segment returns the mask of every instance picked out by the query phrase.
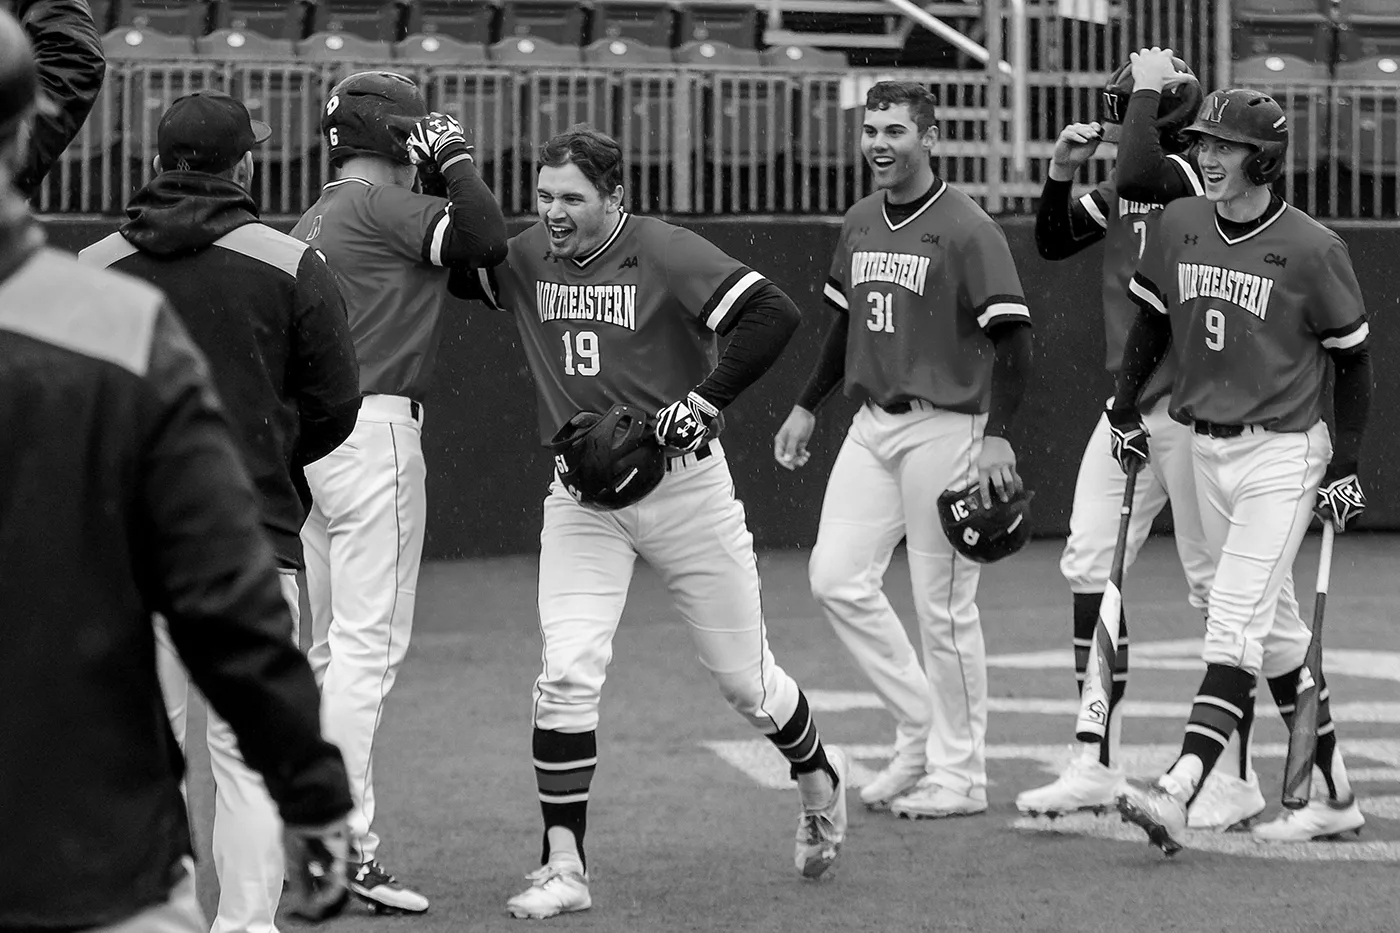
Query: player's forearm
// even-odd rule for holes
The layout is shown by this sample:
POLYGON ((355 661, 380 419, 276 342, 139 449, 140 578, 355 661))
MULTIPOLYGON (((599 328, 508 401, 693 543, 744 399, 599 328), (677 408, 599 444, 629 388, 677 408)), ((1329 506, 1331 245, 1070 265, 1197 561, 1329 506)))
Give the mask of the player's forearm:
POLYGON ((27 196, 32 196, 55 161, 81 129, 99 93, 105 73, 106 61, 91 13, 85 0, 33 0, 16 5, 15 14, 21 19, 32 44, 42 86, 46 96, 60 108, 56 115, 39 114, 35 119, 25 163, 15 178, 15 185, 27 196))
POLYGON ((765 373, 780 356, 800 324, 800 312, 788 297, 772 283, 766 282, 755 290, 738 312, 722 354, 715 368, 695 391, 719 409, 723 409, 765 373))
POLYGON ((501 208, 469 158, 446 162, 442 171, 451 204, 449 225, 442 248, 442 265, 457 268, 474 268, 494 266, 504 261, 508 252, 506 224, 501 208))
POLYGON ((849 331, 849 314, 838 312, 825 338, 818 361, 799 397, 796 404, 810 412, 816 412, 836 391, 843 384, 845 360, 849 331))
POLYGON ((1160 97, 1156 90, 1140 90, 1132 93, 1122 127, 1115 169, 1115 185, 1120 198, 1153 203, 1161 203, 1195 194, 1176 165, 1166 158, 1155 123, 1160 97))
POLYGON ((1011 423, 1023 400, 1031 369, 1032 353, 1032 330, 1029 323, 1013 322, 996 326, 991 335, 995 347, 988 418, 984 435, 1007 438, 1011 423))
POLYGON ((1364 345, 1356 348, 1331 353, 1335 367, 1334 410, 1335 442, 1330 473, 1335 472, 1338 477, 1355 473, 1371 405, 1373 378, 1369 349, 1364 345))
POLYGON ((1166 315, 1141 307, 1128 334, 1121 368, 1118 376, 1112 410, 1119 412, 1135 412, 1143 388, 1161 363, 1170 346, 1171 338, 1170 322, 1166 315))
POLYGON ((1072 182, 1046 178, 1036 216, 1035 239, 1038 251, 1042 258, 1053 261, 1069 258, 1099 239, 1103 231, 1088 224, 1076 223, 1076 206, 1072 198, 1072 182))

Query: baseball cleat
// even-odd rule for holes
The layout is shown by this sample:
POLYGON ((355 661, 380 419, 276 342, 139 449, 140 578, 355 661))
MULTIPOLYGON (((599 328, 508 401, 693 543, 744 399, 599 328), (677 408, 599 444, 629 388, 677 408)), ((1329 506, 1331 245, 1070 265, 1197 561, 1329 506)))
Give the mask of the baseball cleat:
POLYGON ((921 761, 900 760, 897 756, 868 783, 861 788, 859 794, 862 803, 871 811, 887 811, 894 800, 912 791, 925 774, 925 764, 921 761))
POLYGON ((848 765, 845 752, 841 748, 827 747, 827 759, 837 774, 831 799, 824 806, 809 808, 804 800, 799 817, 795 850, 795 865, 804 878, 815 879, 821 876, 836 860, 845 837, 848 823, 848 812, 846 796, 848 765))
POLYGON ((1248 781, 1223 773, 1217 768, 1207 776, 1200 791, 1188 809, 1187 826, 1192 829, 1211 830, 1218 832, 1247 829, 1264 811, 1266 803, 1259 786, 1257 774, 1251 770, 1248 781))
POLYGON ((366 904, 377 914, 423 913, 429 909, 429 900, 421 894, 403 886, 375 860, 370 860, 350 868, 348 882, 349 891, 366 904))
POLYGON ((1345 803, 1328 799, 1312 799, 1305 808, 1285 812, 1275 820, 1255 827, 1252 832, 1257 839, 1272 842, 1293 842, 1315 840, 1338 840, 1347 835, 1359 836, 1365 821, 1354 795, 1345 803))
POLYGON ((941 785, 931 776, 926 776, 913 791, 895 800, 891 805, 891 812, 902 818, 918 820, 977 815, 986 811, 988 805, 984 793, 980 796, 965 795, 941 785))
POLYGON ((1100 763, 1097 745, 1088 745, 1070 761, 1060 776, 1050 784, 1023 792, 1015 800, 1019 811, 1027 815, 1055 817, 1081 811, 1105 812, 1115 805, 1116 799, 1124 790, 1124 773, 1122 767, 1109 767, 1100 763))
POLYGON ((566 913, 587 910, 592 906, 587 877, 576 860, 562 860, 557 862, 552 861, 525 876, 531 881, 530 887, 510 899, 507 904, 507 912, 516 919, 544 919, 566 913))
POLYGON ((1164 775, 1158 782, 1146 787, 1129 786, 1118 798, 1117 805, 1123 821, 1137 825, 1145 831, 1151 844, 1158 847, 1168 857, 1175 855, 1183 846, 1178 840, 1186 827, 1186 809, 1181 795, 1174 792, 1175 782, 1169 775, 1164 775))

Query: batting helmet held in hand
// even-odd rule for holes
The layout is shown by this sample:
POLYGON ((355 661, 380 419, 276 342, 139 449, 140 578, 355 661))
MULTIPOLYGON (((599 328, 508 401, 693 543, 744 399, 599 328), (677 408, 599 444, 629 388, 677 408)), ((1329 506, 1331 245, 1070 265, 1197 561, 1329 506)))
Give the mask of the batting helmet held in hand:
POLYGON ((1259 91, 1241 88, 1214 90, 1202 104, 1194 121, 1182 132, 1192 135, 1206 135, 1251 146, 1257 151, 1244 165, 1246 177, 1254 185, 1269 185, 1283 174, 1289 139, 1287 118, 1279 104, 1270 96, 1259 91))
POLYGON ((1030 539, 1029 503, 1034 494, 1024 490, 1007 502, 1001 502, 993 490, 993 504, 989 509, 983 506, 979 486, 975 483, 965 488, 945 491, 938 499, 939 517, 946 535, 956 551, 978 563, 990 563, 1007 557, 1022 549, 1030 539))
POLYGON ((386 157, 401 165, 411 164, 406 144, 408 136, 418 120, 427 115, 428 108, 418 85, 405 76, 390 72, 362 72, 346 77, 333 88, 323 111, 321 129, 328 145, 331 164, 352 156, 373 155, 386 157))
MULTIPOLYGON (((1164 87, 1160 95, 1157 116, 1154 123, 1164 147, 1169 151, 1178 151, 1186 147, 1178 139, 1180 133, 1195 117, 1204 95, 1198 80, 1187 64, 1179 58, 1172 58, 1176 73, 1189 76, 1188 80, 1178 81, 1164 87)), ((1104 141, 1117 142, 1122 122, 1126 116, 1129 101, 1134 89, 1132 66, 1128 63, 1120 67, 1101 92, 1101 110, 1100 121, 1104 126, 1104 141)))
POLYGON ((572 495, 583 504, 606 510, 620 509, 638 502, 656 488, 665 476, 666 456, 656 442, 647 414, 634 406, 619 404, 603 415, 587 411, 578 412, 560 430, 549 444, 560 480, 572 495))

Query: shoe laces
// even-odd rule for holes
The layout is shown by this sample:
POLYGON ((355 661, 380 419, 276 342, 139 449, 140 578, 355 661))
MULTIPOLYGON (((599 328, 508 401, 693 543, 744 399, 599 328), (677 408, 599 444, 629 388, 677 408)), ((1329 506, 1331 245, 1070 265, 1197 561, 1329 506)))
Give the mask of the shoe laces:
POLYGON ((815 845, 824 842, 825 836, 829 834, 828 829, 834 830, 834 826, 831 821, 824 813, 816 812, 804 812, 799 819, 799 829, 802 834, 802 843, 808 845, 815 845))
POLYGON ((355 881, 362 882, 372 879, 376 879, 378 884, 392 885, 397 883, 397 879, 383 868, 376 860, 371 859, 360 864, 355 874, 355 881))
POLYGON ((530 872, 525 877, 536 887, 545 887, 552 881, 570 875, 576 875, 582 878, 583 874, 570 866, 549 862, 530 872))

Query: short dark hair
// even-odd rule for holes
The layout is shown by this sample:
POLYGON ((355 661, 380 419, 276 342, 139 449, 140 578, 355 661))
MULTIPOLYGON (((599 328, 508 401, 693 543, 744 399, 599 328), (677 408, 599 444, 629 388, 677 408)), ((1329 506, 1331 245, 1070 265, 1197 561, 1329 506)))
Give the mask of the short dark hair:
POLYGON ((551 138, 540 147, 539 156, 540 167, 559 167, 569 164, 576 165, 588 181, 605 197, 612 194, 623 181, 622 150, 617 141, 586 123, 580 123, 551 138))
POLYGON ((937 99, 931 90, 921 83, 904 81, 882 81, 875 84, 867 93, 866 102, 866 110, 886 110, 901 104, 908 105, 910 112, 921 135, 935 124, 937 99))

